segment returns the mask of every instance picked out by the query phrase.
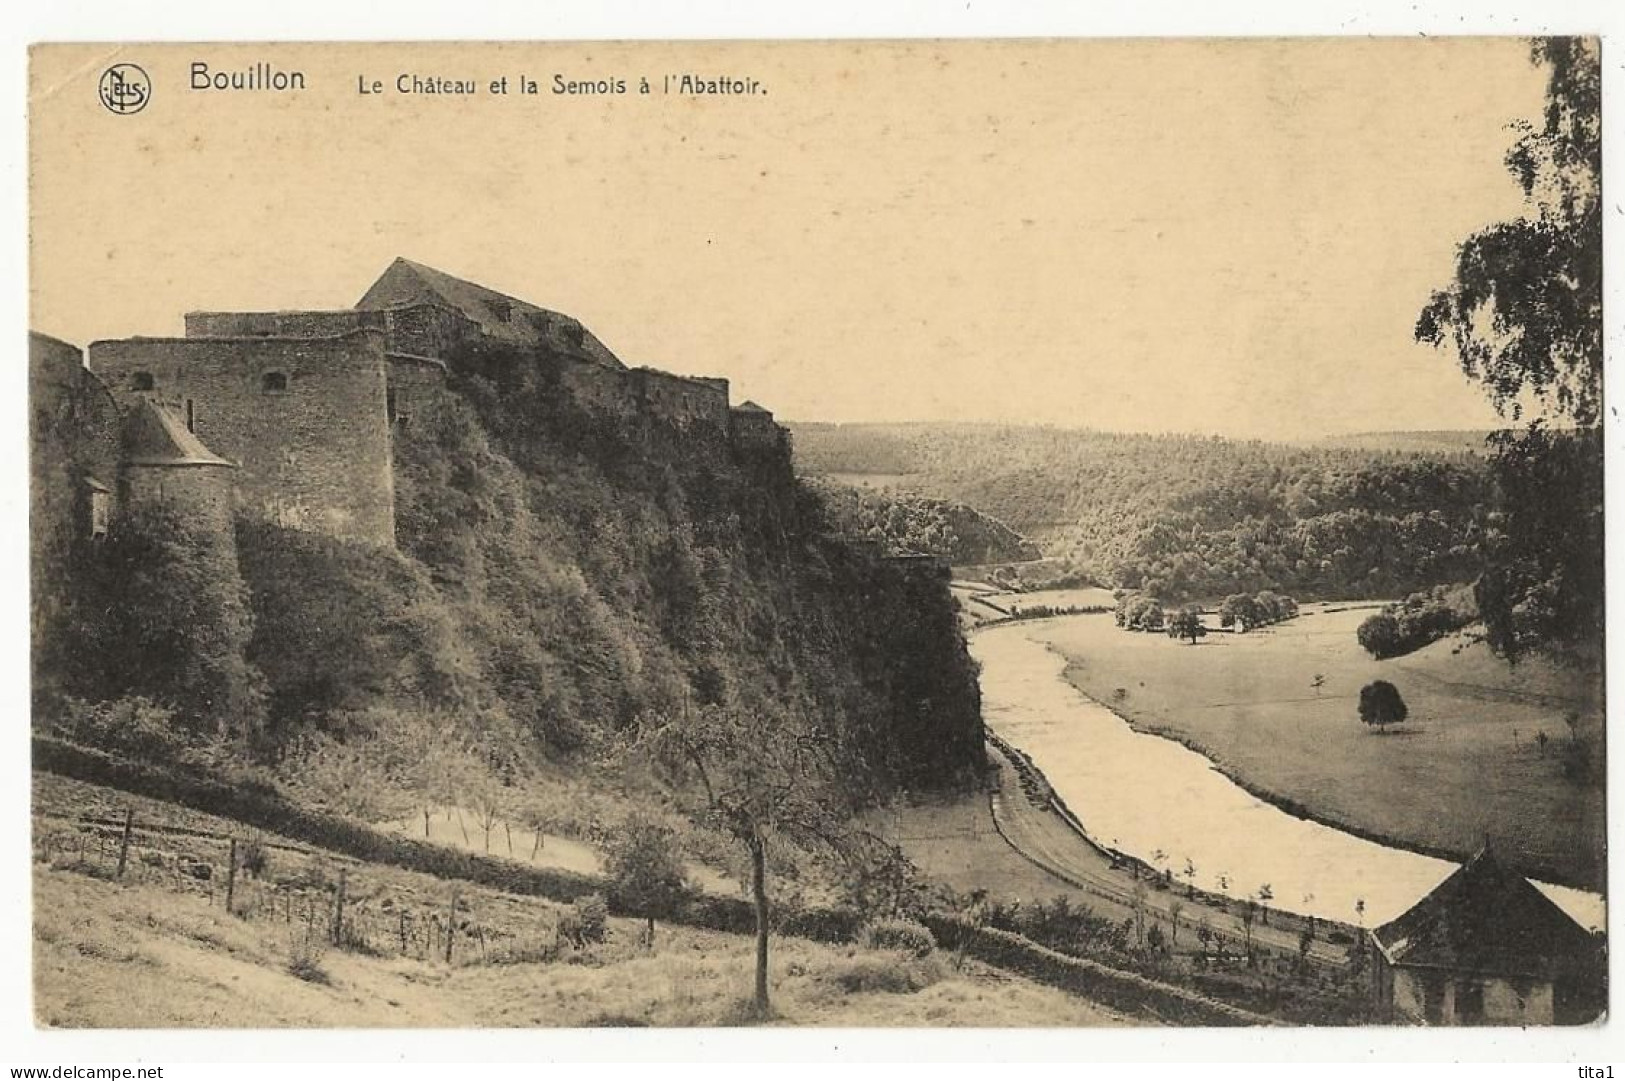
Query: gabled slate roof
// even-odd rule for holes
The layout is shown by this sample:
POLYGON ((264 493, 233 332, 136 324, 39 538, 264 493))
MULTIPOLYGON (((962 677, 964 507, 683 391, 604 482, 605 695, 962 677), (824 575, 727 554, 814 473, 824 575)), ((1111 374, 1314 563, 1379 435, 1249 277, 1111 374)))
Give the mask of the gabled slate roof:
POLYGON ((405 258, 396 258, 356 305, 359 310, 377 310, 426 303, 441 305, 456 311, 480 327, 481 332, 492 339, 525 346, 544 345, 552 350, 618 370, 626 366, 578 320, 405 258))
POLYGON ((1502 866, 1488 845, 1404 914, 1371 932, 1374 940, 1390 964, 1500 976, 1551 979, 1591 958, 1599 948, 1593 936, 1522 876, 1502 866))
POLYGON ((236 467, 234 463, 215 454, 168 409, 147 399, 129 416, 125 431, 125 453, 127 462, 132 465, 181 467, 202 466, 236 467))
POLYGON ((772 413, 768 410, 754 402, 748 400, 733 408, 735 412, 762 414, 771 417, 772 413))

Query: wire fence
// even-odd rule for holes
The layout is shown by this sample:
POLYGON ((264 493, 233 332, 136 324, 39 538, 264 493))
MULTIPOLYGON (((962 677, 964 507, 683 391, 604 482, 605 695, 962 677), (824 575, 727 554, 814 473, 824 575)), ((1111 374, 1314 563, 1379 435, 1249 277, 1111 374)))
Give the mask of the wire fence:
POLYGON ((438 891, 411 890, 363 871, 364 864, 252 834, 234 835, 139 821, 131 808, 122 819, 39 815, 32 843, 34 860, 54 868, 76 871, 109 881, 152 887, 199 898, 241 920, 284 926, 294 942, 327 945, 376 956, 399 956, 450 964, 492 963, 549 956, 557 952, 557 920, 546 907, 535 904, 525 927, 494 927, 477 913, 474 899, 455 882, 438 891))

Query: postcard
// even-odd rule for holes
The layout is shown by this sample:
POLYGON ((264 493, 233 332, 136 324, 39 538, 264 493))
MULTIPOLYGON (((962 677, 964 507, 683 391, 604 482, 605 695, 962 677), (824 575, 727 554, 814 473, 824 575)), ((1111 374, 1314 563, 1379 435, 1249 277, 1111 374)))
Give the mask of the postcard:
POLYGON ((1600 47, 1597 38, 1351 37, 446 44, 36 44, 29 66, 31 731, 34 1024, 44 1029, 259 1028, 1592 1026, 1607 1014, 1600 47))

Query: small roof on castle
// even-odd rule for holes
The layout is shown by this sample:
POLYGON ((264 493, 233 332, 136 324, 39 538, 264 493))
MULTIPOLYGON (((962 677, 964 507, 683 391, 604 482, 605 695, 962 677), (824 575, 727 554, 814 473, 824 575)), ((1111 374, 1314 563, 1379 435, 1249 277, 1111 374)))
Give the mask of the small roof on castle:
POLYGON ((733 408, 733 411, 745 413, 760 414, 770 417, 773 416, 771 412, 753 401, 748 400, 733 408))
POLYGON ((1552 979, 1574 963, 1584 960, 1597 949, 1592 936, 1524 877, 1502 866, 1487 844, 1475 856, 1409 910, 1372 932, 1372 937, 1390 965, 1433 968, 1490 975, 1552 979))
POLYGON ((490 338, 522 345, 546 345, 549 349, 618 370, 626 366, 578 320, 405 258, 396 258, 356 305, 358 309, 373 310, 427 303, 448 306, 479 326, 490 338))
POLYGON ((174 467, 213 466, 236 467, 233 463, 215 454, 176 416, 166 408, 146 399, 130 416, 125 431, 125 459, 133 465, 174 467))

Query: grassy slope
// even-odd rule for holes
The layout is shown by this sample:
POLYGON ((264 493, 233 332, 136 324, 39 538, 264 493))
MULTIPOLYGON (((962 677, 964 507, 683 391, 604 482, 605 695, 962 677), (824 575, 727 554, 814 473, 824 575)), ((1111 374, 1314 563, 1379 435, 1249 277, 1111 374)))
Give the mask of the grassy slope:
MULTIPOLYGON (((328 949, 318 959, 328 983, 304 981, 287 971, 292 942, 299 933, 277 922, 238 919, 197 896, 180 896, 151 885, 122 886, 69 870, 35 868, 35 1010, 38 1023, 52 1027, 569 1027, 606 1023, 676 1026, 740 1023, 754 958, 750 938, 679 928, 662 928, 652 956, 633 945, 633 922, 612 920, 612 940, 582 963, 453 964, 402 957, 374 957, 328 949)), ((837 980, 860 965, 895 963, 890 954, 783 939, 775 944, 772 967, 777 1009, 783 1023, 836 1026, 915 1025, 1091 1025, 1121 1023, 1121 1018, 1084 1000, 968 962, 957 971, 947 957, 935 962, 943 978, 913 993, 847 992, 837 980)), ((476 907, 492 902, 481 890, 472 892, 476 907)))
POLYGON ((1109 616, 1083 617, 1047 623, 1049 639, 1070 659, 1069 679, 1141 728, 1173 736, 1198 746, 1249 787, 1299 804, 1320 819, 1413 847, 1467 854, 1477 848, 1487 831, 1520 868, 1595 889, 1602 877, 1604 808, 1601 790, 1579 787, 1564 778, 1555 749, 1542 758, 1533 739, 1542 729, 1556 742, 1568 738, 1563 713, 1576 705, 1560 674, 1531 663, 1512 670, 1482 647, 1449 638, 1407 657, 1378 662, 1360 650, 1353 632, 1367 610, 1318 613, 1246 636, 1215 633, 1194 647, 1156 635, 1129 634, 1114 627, 1109 616), (1410 708, 1410 722, 1386 734, 1372 733, 1356 719, 1358 688, 1376 677, 1396 683, 1410 708), (1326 678, 1318 692, 1311 684, 1317 673, 1326 678))

